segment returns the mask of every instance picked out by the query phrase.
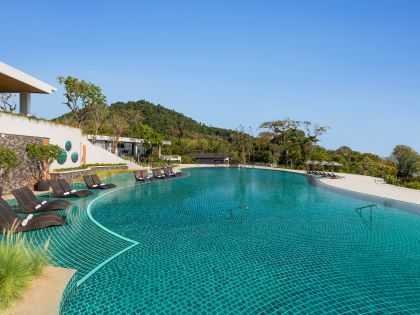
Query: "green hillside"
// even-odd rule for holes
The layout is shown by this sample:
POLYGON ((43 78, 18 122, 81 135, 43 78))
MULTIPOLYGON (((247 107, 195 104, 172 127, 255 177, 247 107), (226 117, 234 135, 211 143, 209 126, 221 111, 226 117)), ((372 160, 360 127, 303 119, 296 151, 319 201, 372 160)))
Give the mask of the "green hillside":
POLYGON ((130 110, 139 111, 141 122, 153 128, 157 132, 167 137, 182 137, 194 134, 201 134, 205 135, 218 136, 224 139, 229 139, 232 130, 208 126, 197 121, 180 113, 160 105, 156 105, 150 102, 143 100, 135 102, 126 102, 128 103, 119 102, 115 103, 110 106, 110 110, 116 110, 119 112, 130 110))
MULTIPOLYGON (((174 138, 195 137, 200 135, 211 136, 229 141, 232 130, 208 126, 188 117, 183 114, 167 108, 161 105, 156 105, 150 102, 143 100, 134 102, 132 101, 125 103, 121 102, 117 102, 108 106, 109 111, 117 114, 122 117, 132 118, 129 125, 138 122, 150 126, 152 129, 166 138, 174 138)), ((53 120, 75 125, 75 121, 72 113, 67 113, 53 120)), ((130 125, 124 133, 125 136, 130 134, 130 125)), ((108 131, 105 125, 101 131, 107 135, 108 131)))

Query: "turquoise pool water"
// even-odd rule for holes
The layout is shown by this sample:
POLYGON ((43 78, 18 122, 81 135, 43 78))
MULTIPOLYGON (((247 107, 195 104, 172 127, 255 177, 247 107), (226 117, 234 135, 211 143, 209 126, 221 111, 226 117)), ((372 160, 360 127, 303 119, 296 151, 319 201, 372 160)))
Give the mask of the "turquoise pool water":
MULTIPOLYGON (((184 178, 144 184, 135 183, 131 176, 121 176, 115 179, 119 185, 118 190, 103 192, 77 204, 68 216, 70 224, 64 228, 51 229, 52 249, 57 264, 79 269, 76 281, 83 280, 63 306, 63 314, 271 314, 275 313, 290 314, 411 314, 420 313, 420 215, 382 206, 373 211, 372 223, 366 210, 361 216, 354 209, 369 203, 363 200, 334 193, 309 185, 305 176, 267 170, 210 168, 187 170, 191 175, 184 178), (88 212, 86 207, 93 199, 88 212)), ((40 241, 48 234, 44 231, 38 233, 40 241)))

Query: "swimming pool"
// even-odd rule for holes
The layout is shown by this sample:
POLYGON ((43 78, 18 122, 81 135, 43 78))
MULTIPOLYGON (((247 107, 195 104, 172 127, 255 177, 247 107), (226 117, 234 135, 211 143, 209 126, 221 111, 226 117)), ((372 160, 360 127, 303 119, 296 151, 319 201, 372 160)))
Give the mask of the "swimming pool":
MULTIPOLYGON (((190 176, 173 180, 164 180, 148 184, 136 184, 131 176, 120 176, 115 178, 119 185, 118 189, 101 193, 77 204, 68 216, 69 224, 63 228, 52 229, 52 250, 56 264, 79 269, 75 281, 80 285, 69 296, 63 306, 63 314, 210 313, 257 314, 286 313, 386 313, 407 314, 420 313, 420 215, 382 206, 373 210, 371 222, 369 209, 363 210, 362 215, 354 209, 368 204, 363 200, 327 191, 309 184, 305 176, 282 172, 252 169, 205 168, 188 170, 190 176)), ((39 233, 40 239, 47 234, 46 230, 39 233)))

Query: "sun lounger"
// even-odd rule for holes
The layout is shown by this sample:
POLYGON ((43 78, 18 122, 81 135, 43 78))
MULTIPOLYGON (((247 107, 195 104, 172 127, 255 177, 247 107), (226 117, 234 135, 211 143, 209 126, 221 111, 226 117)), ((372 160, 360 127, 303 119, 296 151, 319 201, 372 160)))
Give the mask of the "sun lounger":
POLYGON ((64 190, 62 186, 58 180, 51 180, 50 182, 51 188, 52 186, 53 192, 52 197, 59 198, 78 197, 85 197, 88 195, 87 194, 83 192, 79 192, 75 190, 69 190, 71 191, 64 190))
POLYGON ((83 177, 87 188, 92 189, 108 189, 113 188, 113 187, 106 185, 97 185, 94 181, 91 175, 87 174, 88 175, 84 175, 83 177))
POLYGON ((165 175, 165 177, 175 177, 176 175, 172 170, 172 169, 168 167, 165 167, 162 169, 165 175))
POLYGON ((102 183, 100 179, 97 174, 92 174, 91 177, 95 185, 101 186, 105 189, 115 188, 116 186, 115 184, 109 183, 102 183))
POLYGON ((150 180, 150 176, 148 175, 147 170, 136 170, 135 172, 134 170, 134 175, 136 180, 139 181, 145 181, 150 180))
POLYGON ((150 180, 150 182, 153 178, 153 177, 149 175, 148 170, 142 170, 140 171, 141 173, 143 178, 147 179, 145 180, 150 180))
POLYGON ((172 167, 168 166, 167 165, 167 169, 172 173, 170 174, 174 174, 171 176, 176 176, 181 175, 181 172, 175 172, 172 167))
POLYGON ((70 202, 64 200, 42 201, 38 200, 32 191, 27 187, 22 188, 13 190, 12 193, 15 197, 18 203, 20 210, 25 213, 33 213, 49 211, 56 210, 64 210, 68 208, 71 204, 70 202))
POLYGON ((60 179, 58 179, 58 181, 62 187, 65 192, 68 192, 80 195, 84 194, 86 196, 92 195, 94 193, 86 189, 81 190, 77 190, 73 189, 72 188, 68 182, 63 178, 60 179))
POLYGON ((164 179, 165 178, 165 174, 162 173, 162 169, 152 169, 153 177, 161 179, 164 179))
POLYGON ((140 171, 141 170, 135 170, 137 171, 133 171, 134 176, 137 182, 138 181, 145 181, 145 179, 142 175, 140 171))
POLYGON ((47 213, 41 214, 34 216, 30 213, 26 218, 20 217, 15 214, 10 206, 4 199, 0 198, 0 224, 1 232, 5 231, 22 232, 35 230, 44 228, 52 226, 61 226, 65 224, 65 219, 61 216, 55 213, 47 213))

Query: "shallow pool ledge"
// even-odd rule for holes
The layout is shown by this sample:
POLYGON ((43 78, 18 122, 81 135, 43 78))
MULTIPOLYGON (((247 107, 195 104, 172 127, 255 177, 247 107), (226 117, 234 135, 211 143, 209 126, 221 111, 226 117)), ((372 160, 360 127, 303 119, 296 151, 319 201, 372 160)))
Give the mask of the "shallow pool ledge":
POLYGON ((43 275, 33 280, 25 292, 22 299, 16 303, 7 311, 3 314, 10 315, 19 315, 23 314, 40 315, 56 315, 60 314, 60 305, 62 297, 68 283, 71 279, 76 271, 77 270, 51 266, 47 266, 44 271, 43 275))

